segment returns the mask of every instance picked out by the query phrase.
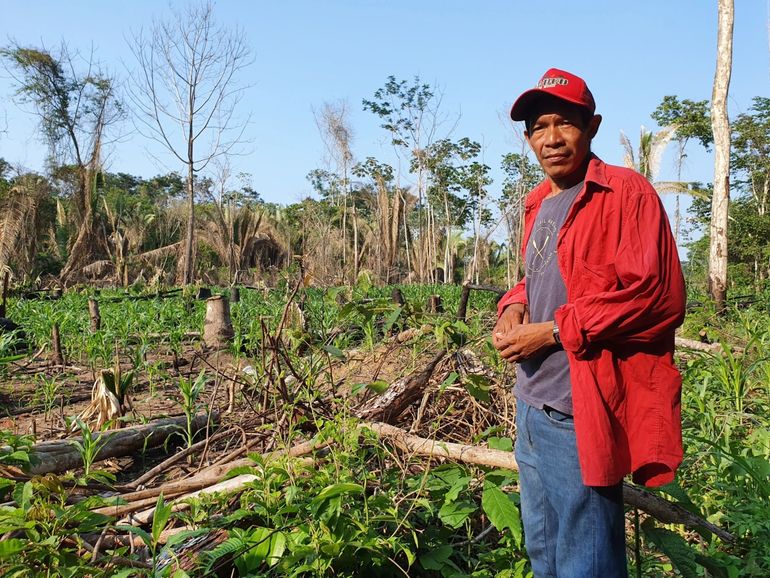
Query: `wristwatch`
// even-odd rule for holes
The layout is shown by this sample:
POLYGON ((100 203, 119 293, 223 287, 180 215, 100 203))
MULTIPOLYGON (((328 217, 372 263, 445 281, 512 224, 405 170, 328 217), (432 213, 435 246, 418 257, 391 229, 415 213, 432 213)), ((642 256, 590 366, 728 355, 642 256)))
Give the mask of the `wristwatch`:
POLYGON ((561 344, 560 334, 559 332, 559 328, 555 320, 554 319, 553 324, 552 333, 556 344, 561 344))

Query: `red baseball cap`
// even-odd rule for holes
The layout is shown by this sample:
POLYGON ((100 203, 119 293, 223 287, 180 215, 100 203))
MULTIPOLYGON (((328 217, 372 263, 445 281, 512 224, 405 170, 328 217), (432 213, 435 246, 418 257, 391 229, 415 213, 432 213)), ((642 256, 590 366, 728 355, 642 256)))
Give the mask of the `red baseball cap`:
POLYGON ((521 94, 511 108, 510 116, 515 121, 526 121, 531 106, 543 95, 549 95, 586 108, 593 115, 596 107, 594 99, 584 80, 568 72, 551 67, 542 77, 535 87, 521 94))

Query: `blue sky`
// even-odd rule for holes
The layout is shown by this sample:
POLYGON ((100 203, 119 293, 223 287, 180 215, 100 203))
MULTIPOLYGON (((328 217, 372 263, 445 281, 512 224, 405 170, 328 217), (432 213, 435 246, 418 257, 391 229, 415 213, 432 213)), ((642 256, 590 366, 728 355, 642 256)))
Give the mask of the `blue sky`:
MULTIPOLYGON (((484 161, 495 169, 492 195, 500 191, 499 159, 504 153, 521 149, 506 112, 517 95, 534 84, 547 68, 554 66, 579 74, 589 82, 604 120, 593 149, 608 162, 622 163, 621 129, 636 143, 640 126, 654 127, 650 114, 666 94, 693 99, 710 99, 715 62, 716 0, 584 0, 580 1, 466 0, 317 0, 253 1, 219 0, 214 9, 220 22, 243 27, 255 58, 242 80, 250 86, 242 104, 243 115, 251 113, 249 154, 234 159, 234 170, 251 173, 253 186, 266 200, 291 204, 311 192, 306 173, 324 165, 324 149, 313 114, 327 102, 347 101, 354 137, 352 151, 359 160, 371 156, 391 161, 391 149, 376 117, 361 109, 361 99, 370 98, 391 74, 400 80, 418 76, 444 94, 441 109, 454 127, 451 138, 469 137, 484 144, 484 161)), ((93 47, 98 60, 125 82, 131 58, 125 39, 132 32, 170 14, 169 4, 155 1, 3 1, 3 36, 25 45, 55 47, 62 40, 84 53, 93 47)), ((768 54, 768 3, 757 0, 736 1, 734 65, 729 105, 732 116, 749 109, 753 96, 768 96, 770 73, 768 54)), ((9 79, 0 77, 0 129, 0 156, 13 163, 41 171, 45 149, 35 130, 34 119, 12 103, 9 79)), ((131 134, 111 148, 108 169, 146 176, 183 168, 169 159, 164 167, 151 160, 146 140, 131 134)), ((703 181, 712 180, 712 157, 693 146, 682 178, 703 181)), ((673 146, 664 163, 662 178, 673 176, 673 146)))

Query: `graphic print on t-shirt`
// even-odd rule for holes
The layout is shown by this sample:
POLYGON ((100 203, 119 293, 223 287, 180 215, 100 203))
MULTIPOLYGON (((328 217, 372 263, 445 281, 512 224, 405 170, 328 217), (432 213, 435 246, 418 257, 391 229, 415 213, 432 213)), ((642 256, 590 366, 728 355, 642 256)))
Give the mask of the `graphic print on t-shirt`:
POLYGON ((549 218, 542 221, 537 222, 530 236, 530 246, 531 252, 527 254, 526 270, 527 276, 531 278, 532 276, 543 272, 555 256, 555 240, 560 227, 553 218, 549 218))

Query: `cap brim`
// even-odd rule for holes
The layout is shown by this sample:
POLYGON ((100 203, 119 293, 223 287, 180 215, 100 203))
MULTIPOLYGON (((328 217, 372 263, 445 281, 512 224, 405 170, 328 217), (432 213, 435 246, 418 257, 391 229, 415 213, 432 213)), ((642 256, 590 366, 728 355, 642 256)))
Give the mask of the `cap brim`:
POLYGON ((578 99, 572 99, 559 95, 553 93, 546 90, 535 88, 522 93, 512 106, 510 113, 511 119, 515 121, 527 121, 530 110, 535 102, 546 96, 576 105, 586 109, 593 113, 590 107, 586 106, 586 104, 578 99))
POLYGON ((528 115, 527 114, 533 102, 545 93, 545 91, 538 89, 531 89, 521 94, 512 107, 510 113, 512 120, 517 121, 525 121, 528 115))

